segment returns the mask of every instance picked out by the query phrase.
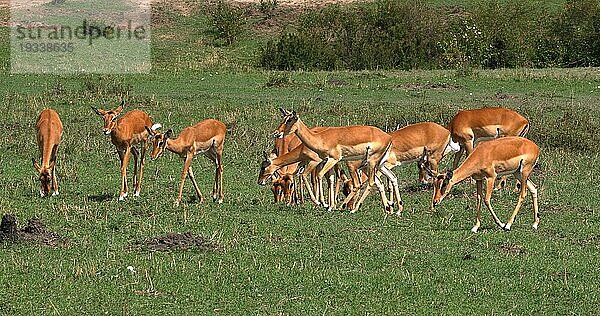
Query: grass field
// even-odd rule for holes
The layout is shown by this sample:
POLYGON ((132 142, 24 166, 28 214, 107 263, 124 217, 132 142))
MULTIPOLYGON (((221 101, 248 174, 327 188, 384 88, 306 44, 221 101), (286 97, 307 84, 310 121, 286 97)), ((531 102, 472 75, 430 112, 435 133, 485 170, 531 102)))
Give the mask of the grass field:
MULTIPOLYGON (((195 51, 193 34, 172 32, 190 41, 173 43, 164 28, 157 31, 154 71, 148 75, 97 76, 10 75, 4 66, 0 88, 4 134, 0 147, 0 213, 15 213, 21 224, 35 216, 69 241, 66 246, 54 247, 4 241, 0 243, 0 315, 76 315, 301 314, 596 314, 600 298, 600 217, 598 213, 599 193, 600 143, 600 70, 592 69, 418 71, 400 72, 268 72, 248 67, 252 53, 240 53, 257 44, 251 39, 227 50, 195 51), (299 208, 273 204, 270 189, 255 184, 263 151, 272 148, 272 132, 279 122, 279 106, 296 110, 308 125, 371 124, 389 131, 412 122, 432 121, 444 124, 460 109, 495 106, 513 108, 532 120, 529 136, 541 146, 540 168, 532 178, 540 190, 540 229, 531 231, 532 209, 529 195, 510 233, 499 230, 485 212, 479 234, 469 232, 474 220, 475 185, 464 182, 433 212, 428 211, 432 188, 418 185, 415 165, 396 168, 406 211, 399 217, 384 215, 376 194, 368 198, 359 213, 327 212, 307 204, 299 208), (117 203, 119 180, 118 159, 111 141, 101 133, 101 121, 89 107, 115 107, 123 94, 127 96, 129 109, 140 108, 177 135, 182 128, 206 118, 220 119, 228 125, 224 156, 224 204, 196 203, 190 182, 186 183, 181 207, 174 208, 183 162, 170 153, 156 161, 147 160, 141 196, 117 203), (61 195, 53 198, 39 198, 39 183, 30 159, 38 156, 34 133, 35 117, 45 106, 58 110, 65 128, 57 165, 61 195), (129 247, 134 243, 173 232, 193 232, 219 245, 218 249, 157 252, 129 247), (196 58, 221 55, 214 64, 196 58)), ((194 162, 196 177, 205 196, 210 194, 214 167, 200 156, 194 162)), ((500 218, 507 219, 518 197, 511 190, 495 192, 492 202, 500 218)), ((0 47, 3 64, 7 66, 8 48, 0 47)))

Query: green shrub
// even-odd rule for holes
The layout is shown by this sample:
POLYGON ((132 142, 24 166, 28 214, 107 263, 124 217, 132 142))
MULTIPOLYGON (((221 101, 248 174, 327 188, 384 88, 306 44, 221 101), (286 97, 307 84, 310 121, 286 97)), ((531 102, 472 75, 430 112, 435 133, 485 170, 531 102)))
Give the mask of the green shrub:
POLYGON ((228 3, 222 0, 221 0, 213 4, 208 5, 208 15, 211 27, 209 31, 214 37, 214 43, 216 46, 231 45, 237 41, 243 32, 245 20, 243 12, 239 9, 228 3))
POLYGON ((349 6, 331 5, 319 10, 307 12, 300 17, 296 30, 283 32, 278 39, 268 42, 260 54, 259 65, 268 69, 291 70, 299 69, 320 70, 348 69, 353 70, 373 69, 460 68, 568 67, 583 66, 600 66, 600 3, 596 0, 569 0, 560 11, 556 12, 533 2, 514 2, 498 0, 484 1, 467 10, 444 10, 421 1, 395 0, 380 0, 373 3, 349 6))

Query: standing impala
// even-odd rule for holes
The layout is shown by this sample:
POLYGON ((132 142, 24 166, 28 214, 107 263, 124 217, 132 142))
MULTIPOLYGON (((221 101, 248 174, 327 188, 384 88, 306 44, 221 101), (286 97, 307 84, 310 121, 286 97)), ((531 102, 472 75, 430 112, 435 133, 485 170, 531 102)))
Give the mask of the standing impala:
POLYGON ((184 165, 178 197, 174 204, 175 206, 179 206, 182 196, 182 192, 185 179, 188 174, 196 191, 200 204, 204 200, 200 190, 195 179, 191 165, 192 159, 196 154, 201 153, 215 163, 216 168, 213 189, 213 200, 220 204, 223 200, 222 177, 223 172, 222 157, 224 143, 226 131, 226 127, 224 123, 213 119, 207 119, 182 130, 178 138, 172 139, 173 131, 169 129, 164 133, 156 133, 153 129, 146 127, 152 141, 153 147, 151 157, 154 160, 161 156, 165 149, 177 154, 184 159, 184 165))
POLYGON ((532 193, 534 217, 533 229, 537 229, 539 223, 537 190, 533 182, 528 179, 538 159, 540 150, 536 144, 526 138, 518 137, 505 137, 480 144, 456 170, 440 174, 436 178, 434 184, 434 191, 432 203, 436 207, 450 191, 454 185, 470 177, 475 178, 477 189, 476 222, 471 230, 476 233, 480 226, 480 212, 483 187, 485 182, 486 189, 484 202, 490 212, 495 223, 505 230, 509 230, 520 208, 528 190, 532 193), (495 214, 491 205, 491 197, 494 187, 494 183, 497 176, 513 174, 522 183, 518 200, 512 215, 506 224, 502 223, 495 214))
MULTIPOLYGON (((385 211, 394 212, 385 194, 385 188, 374 175, 378 171, 382 171, 391 182, 397 185, 397 180, 394 174, 384 166, 391 146, 391 136, 375 127, 367 126, 332 127, 319 133, 312 132, 302 121, 296 113, 280 109, 283 116, 282 122, 274 133, 275 137, 283 137, 288 134, 295 133, 306 147, 315 152, 324 162, 322 168, 317 174, 317 186, 321 186, 323 176, 339 162, 343 160, 359 160, 364 159, 367 168, 368 180, 363 186, 364 190, 358 201, 351 212, 356 212, 374 185, 379 189, 385 211)), ((333 186, 330 186, 329 195, 329 209, 335 208, 333 186)), ((357 188, 347 197, 343 204, 348 202, 361 189, 357 188)))
POLYGON ((114 110, 103 110, 92 107, 96 114, 103 117, 104 122, 103 133, 111 136, 111 142, 116 146, 121 164, 121 185, 119 195, 119 201, 122 201, 128 194, 128 187, 126 175, 127 166, 130 154, 132 153, 134 158, 134 174, 133 178, 134 192, 134 196, 139 196, 141 188, 143 170, 145 161, 145 154, 147 147, 147 140, 148 134, 145 127, 153 125, 151 119, 145 112, 138 110, 133 110, 118 118, 124 108, 124 101, 114 110), (135 145, 141 142, 141 158, 135 145), (139 176, 138 173, 138 156, 140 159, 139 176))
MULTIPOLYGON (((453 169, 457 168, 460 162, 461 157, 465 152, 468 157, 479 142, 496 138, 503 136, 519 136, 523 137, 527 134, 530 125, 527 119, 518 113, 512 110, 504 108, 480 108, 482 109, 467 110, 461 111, 454 116, 447 127, 451 134, 453 141, 459 143, 461 149, 456 153, 453 164, 453 169)), ((506 181, 504 176, 500 182, 499 187, 503 187, 506 181)))
POLYGON ((41 156, 41 166, 36 162, 35 158, 32 158, 33 166, 39 173, 40 185, 40 195, 43 197, 49 194, 52 186, 53 196, 59 194, 55 168, 56 158, 63 130, 63 126, 61 121, 57 112, 52 109, 45 109, 38 116, 36 125, 37 137, 37 142, 41 156))

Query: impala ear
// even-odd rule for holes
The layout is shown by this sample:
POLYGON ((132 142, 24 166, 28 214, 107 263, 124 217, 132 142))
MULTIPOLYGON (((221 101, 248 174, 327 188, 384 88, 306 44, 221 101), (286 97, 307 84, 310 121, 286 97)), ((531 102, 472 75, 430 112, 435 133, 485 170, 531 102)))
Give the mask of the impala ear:
POLYGON ((452 170, 448 170, 446 173, 446 180, 449 181, 453 176, 453 172, 452 170))
POLYGON ((97 108, 91 107, 92 110, 98 115, 102 116, 106 113, 104 111, 97 108))
POLYGON ((292 111, 292 116, 297 119, 298 117, 298 116, 295 110, 292 111))
POLYGON ((115 109, 115 111, 117 114, 118 116, 123 110, 125 105, 125 101, 123 100, 121 100, 121 102, 119 106, 115 109))
POLYGON ((165 140, 172 137, 173 135, 173 131, 174 130, 170 129, 166 131, 165 134, 165 140))
POLYGON ((149 133, 149 137, 148 138, 154 137, 155 135, 154 131, 150 128, 147 126, 145 126, 146 131, 149 133))
POLYGON ((286 116, 290 113, 283 108, 281 106, 279 109, 282 115, 283 116, 285 117, 286 116))
POLYGON ((269 159, 269 155, 265 152, 267 151, 263 151, 263 157, 265 161, 268 161, 269 159))

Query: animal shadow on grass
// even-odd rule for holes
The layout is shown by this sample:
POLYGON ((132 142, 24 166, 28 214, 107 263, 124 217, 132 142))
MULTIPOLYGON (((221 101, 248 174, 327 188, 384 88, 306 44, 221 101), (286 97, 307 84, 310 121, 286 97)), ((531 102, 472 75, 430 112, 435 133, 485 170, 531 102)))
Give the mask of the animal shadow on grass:
POLYGON ((102 194, 92 195, 88 195, 88 197, 87 197, 90 201, 97 202, 104 202, 112 200, 114 197, 114 195, 113 194, 105 193, 100 193, 102 194))

